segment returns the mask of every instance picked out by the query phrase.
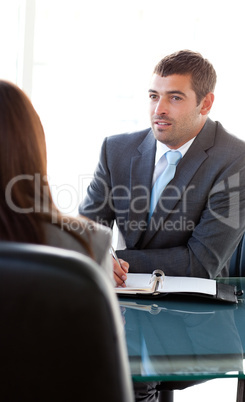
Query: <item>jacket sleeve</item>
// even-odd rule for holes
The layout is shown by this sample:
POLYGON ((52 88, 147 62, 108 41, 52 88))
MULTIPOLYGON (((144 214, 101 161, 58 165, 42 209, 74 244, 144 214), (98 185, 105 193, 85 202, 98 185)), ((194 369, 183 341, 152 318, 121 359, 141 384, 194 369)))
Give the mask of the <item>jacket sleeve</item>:
POLYGON ((83 215, 97 222, 107 226, 112 227, 115 219, 115 212, 113 211, 112 202, 113 202, 110 196, 111 192, 111 180, 110 175, 107 164, 106 149, 107 139, 105 139, 102 146, 101 151, 99 162, 95 171, 94 177, 91 182, 87 190, 87 194, 85 198, 79 206, 79 214, 83 215))
POLYGON ((155 269, 162 269, 166 275, 179 276, 192 276, 208 278, 213 278, 229 275, 229 261, 245 230, 245 167, 239 169, 239 161, 235 161, 233 168, 228 168, 220 177, 218 182, 214 184, 207 200, 205 207, 202 212, 201 217, 186 244, 180 245, 176 247, 158 248, 152 248, 150 243, 143 249, 139 250, 119 250, 117 253, 119 257, 130 263, 130 272, 151 272, 155 269))

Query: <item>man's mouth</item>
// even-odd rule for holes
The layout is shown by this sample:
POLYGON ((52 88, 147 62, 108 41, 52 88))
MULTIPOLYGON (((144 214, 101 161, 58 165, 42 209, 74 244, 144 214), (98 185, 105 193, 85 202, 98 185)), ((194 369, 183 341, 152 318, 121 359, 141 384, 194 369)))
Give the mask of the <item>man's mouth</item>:
POLYGON ((163 126, 161 127, 166 126, 170 126, 171 124, 171 123, 160 121, 155 121, 154 123, 159 126, 163 126))

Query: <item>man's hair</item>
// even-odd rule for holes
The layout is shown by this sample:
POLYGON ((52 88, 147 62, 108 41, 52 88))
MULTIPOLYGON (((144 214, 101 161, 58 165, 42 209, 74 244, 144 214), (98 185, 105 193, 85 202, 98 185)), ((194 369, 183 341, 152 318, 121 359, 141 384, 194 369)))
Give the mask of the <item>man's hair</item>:
POLYGON ((196 95, 198 106, 201 101, 209 92, 213 92, 215 88, 216 82, 216 73, 213 66, 208 60, 203 58, 201 54, 188 50, 182 50, 172 54, 163 58, 155 67, 153 73, 160 75, 162 77, 166 77, 170 75, 176 74, 185 75, 191 75, 192 88, 196 95))

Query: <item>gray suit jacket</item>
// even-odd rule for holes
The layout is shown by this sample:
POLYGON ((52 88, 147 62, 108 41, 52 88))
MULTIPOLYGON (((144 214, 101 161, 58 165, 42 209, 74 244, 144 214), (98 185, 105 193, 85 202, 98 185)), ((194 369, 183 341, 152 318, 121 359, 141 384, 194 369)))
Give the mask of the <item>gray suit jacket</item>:
POLYGON ((79 213, 111 227, 115 219, 126 243, 126 249, 118 252, 118 256, 129 262, 131 272, 151 272, 155 269, 163 269, 166 275, 195 276, 213 278, 227 275, 230 258, 245 230, 245 143, 225 131, 221 124, 208 119, 206 123, 177 167, 175 176, 163 192, 149 225, 147 223, 152 178, 154 166, 156 142, 151 129, 129 134, 116 135, 106 138, 102 147, 100 160, 84 201, 80 204, 79 213))
MULTIPOLYGON (((96 225, 92 226, 87 221, 83 221, 87 228, 87 230, 82 231, 79 225, 74 225, 70 230, 74 232, 76 231, 84 241, 89 242, 94 259, 100 266, 108 275, 113 282, 113 270, 111 257, 109 251, 111 245, 112 237, 112 233, 110 229, 104 226, 100 225, 96 225)), ((59 227, 57 225, 46 222, 44 222, 45 240, 47 245, 51 246, 65 249, 75 251, 89 256, 88 252, 82 244, 67 231, 63 230, 59 227)), ((64 221, 64 225, 67 223, 64 221)))

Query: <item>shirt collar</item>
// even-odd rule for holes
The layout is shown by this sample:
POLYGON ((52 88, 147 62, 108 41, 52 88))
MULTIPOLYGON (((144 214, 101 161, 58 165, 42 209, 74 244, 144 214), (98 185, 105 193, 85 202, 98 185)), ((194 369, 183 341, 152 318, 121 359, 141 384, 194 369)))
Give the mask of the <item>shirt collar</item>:
MULTIPOLYGON (((155 166, 159 160, 162 156, 162 155, 171 150, 168 146, 164 144, 159 141, 157 141, 156 147, 155 162, 155 166)), ((173 151, 179 151, 183 157, 188 150, 195 138, 196 137, 194 137, 179 148, 173 151)))

